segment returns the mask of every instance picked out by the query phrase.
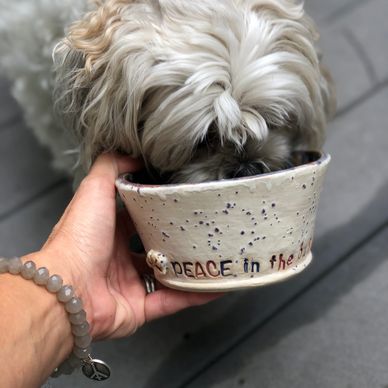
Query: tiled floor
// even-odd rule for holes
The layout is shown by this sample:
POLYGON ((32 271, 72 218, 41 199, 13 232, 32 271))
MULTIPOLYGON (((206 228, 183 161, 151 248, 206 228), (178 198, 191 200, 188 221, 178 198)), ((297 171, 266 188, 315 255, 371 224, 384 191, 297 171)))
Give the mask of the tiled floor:
MULTIPOLYGON (((192 309, 148 325, 128 339, 96 344, 96 354, 109 361, 113 369, 113 379, 108 383, 100 383, 100 387, 172 388, 185 387, 193 388, 266 387, 382 388, 388 386, 388 167, 387 163, 388 133, 387 115, 388 103, 388 0, 306 0, 306 6, 320 27, 324 57, 334 76, 338 88, 339 111, 330 128, 326 149, 333 158, 322 197, 314 246, 315 260, 309 270, 289 282, 261 289, 231 294, 208 306, 192 309)), ((70 182, 49 167, 50 155, 35 140, 23 123, 20 111, 9 94, 9 84, 0 80, 0 182, 0 251, 5 256, 25 253, 39 248, 71 196, 70 182)), ((76 375, 49 382, 54 387, 96 387, 76 375)))

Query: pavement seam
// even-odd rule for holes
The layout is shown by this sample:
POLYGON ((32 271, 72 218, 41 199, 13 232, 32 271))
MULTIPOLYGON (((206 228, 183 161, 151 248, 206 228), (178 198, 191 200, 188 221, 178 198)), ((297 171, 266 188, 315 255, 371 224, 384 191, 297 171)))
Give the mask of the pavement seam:
POLYGON ((307 292, 324 280, 351 258, 357 251, 361 249, 385 230, 388 226, 388 219, 387 219, 375 228, 356 244, 350 248, 333 263, 327 268, 315 277, 297 292, 292 297, 288 299, 277 308, 264 319, 247 331, 237 339, 208 363, 185 381, 176 388, 187 388, 189 384, 194 383, 197 378, 219 362, 233 350, 241 344, 246 341, 260 329, 266 325, 289 306, 294 303, 307 292))
POLYGON ((365 69, 366 72, 372 84, 376 85, 378 82, 378 76, 373 63, 370 59, 363 45, 359 40, 355 34, 348 28, 344 28, 342 32, 349 45, 353 48, 365 69))
POLYGON ((339 118, 347 114, 360 105, 361 105, 365 102, 370 98, 374 96, 383 90, 387 87, 388 87, 388 77, 378 83, 374 85, 361 95, 337 111, 336 116, 335 114, 334 120, 339 118))
POLYGON ((334 23, 353 11, 357 8, 361 6, 376 0, 355 0, 357 1, 352 1, 336 9, 327 16, 324 20, 326 23, 330 24, 334 24, 334 23))
POLYGON ((15 114, 15 115, 11 117, 3 122, 0 122, 0 133, 4 132, 14 127, 15 125, 20 123, 21 124, 24 126, 25 125, 24 121, 21 117, 20 114, 15 114))

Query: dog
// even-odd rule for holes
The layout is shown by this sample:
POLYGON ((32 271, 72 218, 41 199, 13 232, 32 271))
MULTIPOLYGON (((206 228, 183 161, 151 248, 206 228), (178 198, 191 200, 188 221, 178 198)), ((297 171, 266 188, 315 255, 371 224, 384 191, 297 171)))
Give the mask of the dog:
POLYGON ((292 152, 299 150, 320 150, 324 142, 326 125, 335 108, 335 98, 330 74, 323 68, 316 46, 318 35, 311 19, 306 15, 302 3, 291 0, 122 0, 91 1, 83 0, 21 0, 11 3, 0 0, 3 4, 0 16, 0 68, 12 81, 13 95, 24 109, 26 121, 41 142, 51 149, 55 166, 74 176, 77 182, 86 173, 97 156, 103 152, 116 151, 130 156, 143 158, 149 172, 159 183, 194 183, 247 176, 280 170, 292 166, 292 152))

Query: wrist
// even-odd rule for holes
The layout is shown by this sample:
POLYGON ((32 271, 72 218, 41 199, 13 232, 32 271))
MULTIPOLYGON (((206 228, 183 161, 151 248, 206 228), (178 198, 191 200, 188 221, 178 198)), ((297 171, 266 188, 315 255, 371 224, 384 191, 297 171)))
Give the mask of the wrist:
POLYGON ((71 327, 63 307, 57 301, 55 295, 50 294, 46 289, 24 279, 20 276, 16 276, 9 274, 1 274, 0 289, 0 309, 7 312, 0 321, 0 340, 3 358, 1 370, 4 366, 5 386, 39 386, 48 376, 68 355, 71 351, 73 344, 71 332, 71 327), (15 373, 14 365, 22 366, 18 370, 27 372, 15 373))
MULTIPOLYGON (((63 285, 70 285, 74 290, 74 294, 81 299, 86 313, 87 320, 90 326, 90 333, 93 334, 94 322, 95 321, 93 311, 92 305, 84 278, 82 275, 82 271, 72 258, 66 256, 66 252, 57 252, 51 248, 49 249, 43 249, 37 252, 29 254, 23 257, 21 261, 25 262, 30 260, 36 263, 37 268, 42 267, 46 267, 51 275, 55 274, 60 276, 63 280, 63 285)), ((56 301, 59 306, 65 312, 65 309, 63 305, 57 301, 56 301)), ((65 320, 70 321, 65 313, 65 320)))
MULTIPOLYGON (((26 380, 23 376, 15 376, 9 375, 6 381, 13 386, 25 386, 24 382, 29 382, 29 386, 37 384, 48 377, 47 373, 56 376, 70 373, 82 364, 82 371, 88 377, 99 380, 108 378, 110 374, 109 367, 102 362, 92 359, 90 345, 91 341, 90 328, 86 318, 83 303, 71 285, 64 283, 62 276, 58 274, 58 269, 73 268, 64 261, 56 262, 48 259, 54 256, 44 254, 48 252, 40 251, 22 258, 6 259, 0 258, 0 272, 4 277, 0 290, 3 297, 0 304, 0 310, 10 310, 11 314, 0 322, 0 330, 16 323, 16 329, 11 333, 11 337, 3 336, 0 340, 4 347, 1 353, 11 364, 24 356, 24 362, 18 363, 25 366, 24 370, 33 371, 26 380), (6 289, 12 292, 12 298, 7 298, 6 289), (16 352, 11 351, 14 343, 18 347, 16 352), (27 319, 22 319, 23 312, 27 319), (22 300, 23 295, 28 295, 22 300)), ((66 274, 64 280, 73 279, 71 271, 60 271, 66 274)))

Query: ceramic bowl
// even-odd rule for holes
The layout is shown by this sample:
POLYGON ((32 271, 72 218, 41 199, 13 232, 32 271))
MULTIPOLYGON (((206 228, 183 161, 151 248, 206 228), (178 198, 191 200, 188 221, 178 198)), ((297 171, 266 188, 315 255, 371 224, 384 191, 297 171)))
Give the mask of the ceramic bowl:
POLYGON ((265 285, 284 280, 301 272, 313 260, 311 251, 316 213, 324 176, 331 156, 315 152, 297 152, 294 158, 295 167, 277 172, 250 177, 193 184, 153 185, 136 184, 133 176, 126 174, 117 179, 116 185, 140 236, 147 254, 147 262, 154 270, 155 276, 162 284, 175 289, 195 291, 225 291, 265 285))

